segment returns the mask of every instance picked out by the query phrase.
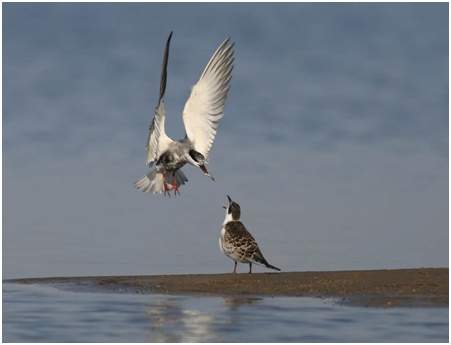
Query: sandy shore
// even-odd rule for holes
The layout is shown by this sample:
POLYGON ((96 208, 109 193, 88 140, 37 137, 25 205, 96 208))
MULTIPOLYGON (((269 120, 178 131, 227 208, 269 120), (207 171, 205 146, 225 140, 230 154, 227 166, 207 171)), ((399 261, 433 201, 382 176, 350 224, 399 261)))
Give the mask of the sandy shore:
POLYGON ((239 274, 200 274, 178 275, 134 276, 65 277, 15 279, 8 282, 31 284, 49 284, 73 290, 98 290, 120 292, 181 294, 238 295, 294 296, 327 297, 337 298, 344 303, 357 305, 390 307, 395 306, 448 306, 449 301, 448 290, 448 268, 420 268, 414 269, 373 270, 316 272, 257 273, 250 275, 245 273, 239 274))

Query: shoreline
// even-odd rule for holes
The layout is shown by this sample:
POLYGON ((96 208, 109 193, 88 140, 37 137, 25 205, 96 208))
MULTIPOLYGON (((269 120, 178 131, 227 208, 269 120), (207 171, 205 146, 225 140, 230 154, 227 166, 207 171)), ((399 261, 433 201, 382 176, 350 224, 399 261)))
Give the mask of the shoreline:
POLYGON ((223 296, 231 295, 240 296, 283 296, 333 298, 338 299, 338 303, 357 306, 378 307, 445 307, 449 306, 448 285, 449 268, 416 268, 409 269, 362 270, 350 271, 319 271, 270 273, 206 274, 118 276, 56 277, 11 279, 2 281, 6 283, 31 284, 40 284, 51 285, 73 291, 85 291, 147 294, 148 293, 223 296))

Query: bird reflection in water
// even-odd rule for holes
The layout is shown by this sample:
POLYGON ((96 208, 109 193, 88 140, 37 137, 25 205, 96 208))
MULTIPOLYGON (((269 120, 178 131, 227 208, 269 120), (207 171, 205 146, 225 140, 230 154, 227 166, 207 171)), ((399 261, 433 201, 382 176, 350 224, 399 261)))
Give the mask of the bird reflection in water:
POLYGON ((213 339, 214 335, 211 327, 214 320, 214 316, 204 312, 190 308, 183 307, 184 298, 164 298, 160 303, 151 306, 145 311, 150 320, 150 342, 203 342, 213 339))
POLYGON ((145 312, 150 320, 149 339, 150 342, 199 342, 218 341, 221 337, 221 333, 233 330, 240 329, 245 326, 243 320, 240 309, 245 306, 254 305, 263 299, 256 297, 232 296, 226 296, 221 299, 208 297, 196 299, 196 303, 193 303, 191 299, 183 297, 172 297, 164 297, 157 303, 150 305, 145 312), (218 308, 224 312, 217 312, 218 308), (193 307, 194 304, 200 307, 193 307))
POLYGON ((230 311, 234 311, 239 309, 242 306, 255 304, 262 300, 262 298, 260 297, 237 296, 236 296, 225 296, 227 297, 223 297, 224 303, 225 306, 228 307, 230 311))

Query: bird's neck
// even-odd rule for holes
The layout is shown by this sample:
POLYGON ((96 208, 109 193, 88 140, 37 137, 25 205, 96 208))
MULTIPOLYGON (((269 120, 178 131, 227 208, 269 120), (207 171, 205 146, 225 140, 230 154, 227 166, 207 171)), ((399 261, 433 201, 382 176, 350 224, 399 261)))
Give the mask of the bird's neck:
POLYGON ((229 213, 226 211, 225 219, 224 220, 223 225, 227 224, 229 222, 233 221, 237 221, 240 219, 233 219, 232 214, 233 213, 229 213))

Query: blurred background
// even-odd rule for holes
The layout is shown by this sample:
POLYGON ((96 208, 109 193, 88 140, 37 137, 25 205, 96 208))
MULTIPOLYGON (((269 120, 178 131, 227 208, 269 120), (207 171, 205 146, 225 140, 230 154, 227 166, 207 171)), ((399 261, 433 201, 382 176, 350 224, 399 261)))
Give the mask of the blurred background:
POLYGON ((226 193, 242 205, 243 222, 255 236, 268 260, 285 271, 365 269, 429 266, 448 266, 448 4, 437 4, 17 4, 3 4, 3 278, 35 276, 230 272, 234 264, 219 252, 218 237, 223 219, 226 193), (177 199, 138 192, 132 183, 146 173, 144 144, 158 94, 161 62, 165 40, 170 31, 174 30, 169 64, 166 132, 175 139, 185 135, 180 114, 191 88, 216 47, 229 35, 236 43, 236 62, 226 110, 210 158, 210 169, 218 182, 214 183, 190 166, 183 169, 190 180, 177 199))

